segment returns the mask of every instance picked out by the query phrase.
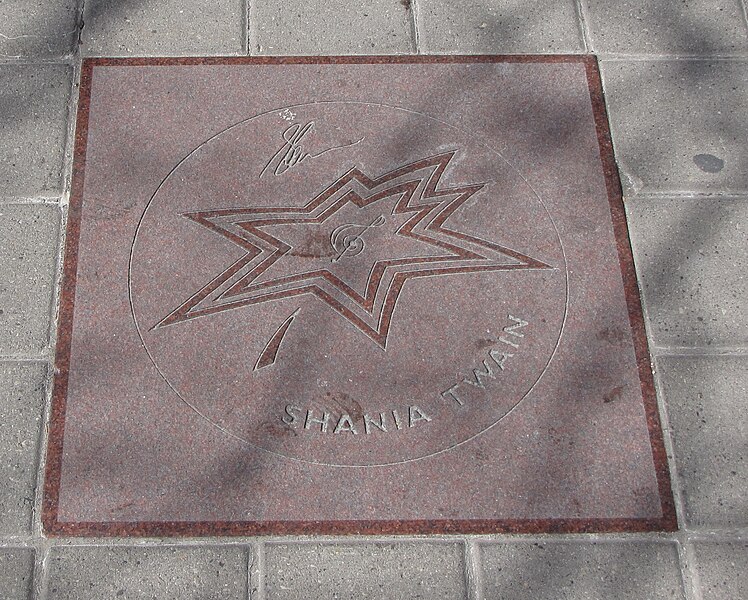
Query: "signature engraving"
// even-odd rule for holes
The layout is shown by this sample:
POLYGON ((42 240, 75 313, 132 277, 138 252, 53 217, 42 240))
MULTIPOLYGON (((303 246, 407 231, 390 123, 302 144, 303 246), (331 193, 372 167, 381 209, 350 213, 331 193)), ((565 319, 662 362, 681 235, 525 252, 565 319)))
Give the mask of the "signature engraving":
POLYGON ((280 175, 309 158, 313 159, 333 150, 354 146, 363 141, 363 137, 354 142, 329 148, 317 153, 306 152, 302 147, 302 141, 315 128, 315 122, 311 121, 303 125, 294 123, 285 129, 282 134, 283 144, 280 148, 270 159, 263 168, 259 175, 260 179, 269 168, 276 177, 280 175))
POLYGON ((351 258, 361 253, 364 249, 366 245, 362 235, 369 229, 375 227, 379 227, 386 222, 384 215, 379 215, 367 225, 349 224, 345 224, 338 227, 331 233, 330 240, 333 248, 338 254, 331 259, 331 262, 337 262, 343 258, 347 257, 351 258))

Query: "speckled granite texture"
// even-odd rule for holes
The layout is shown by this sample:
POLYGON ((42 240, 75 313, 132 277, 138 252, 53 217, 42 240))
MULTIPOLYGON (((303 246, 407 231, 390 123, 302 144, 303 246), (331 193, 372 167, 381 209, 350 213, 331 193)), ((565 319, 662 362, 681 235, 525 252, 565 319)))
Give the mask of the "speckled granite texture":
POLYGON ((539 57, 256 59, 97 59, 84 61, 58 341, 55 388, 44 506, 44 527, 49 534, 199 534, 274 532, 518 532, 672 530, 675 520, 642 316, 595 58, 539 57))

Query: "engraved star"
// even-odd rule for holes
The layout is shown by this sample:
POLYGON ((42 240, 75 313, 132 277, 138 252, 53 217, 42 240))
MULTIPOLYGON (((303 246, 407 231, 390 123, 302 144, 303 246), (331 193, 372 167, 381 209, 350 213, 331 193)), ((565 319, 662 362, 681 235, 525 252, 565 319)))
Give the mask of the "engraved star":
POLYGON ((494 271, 554 269, 546 263, 496 243, 451 228, 446 222, 463 204, 487 184, 440 186, 440 181, 456 150, 409 163, 373 179, 354 167, 302 207, 262 208, 233 208, 188 213, 183 216, 242 247, 246 253, 155 325, 154 329, 225 311, 296 296, 311 295, 323 302, 381 347, 385 348, 395 305, 405 283, 411 279, 494 271))

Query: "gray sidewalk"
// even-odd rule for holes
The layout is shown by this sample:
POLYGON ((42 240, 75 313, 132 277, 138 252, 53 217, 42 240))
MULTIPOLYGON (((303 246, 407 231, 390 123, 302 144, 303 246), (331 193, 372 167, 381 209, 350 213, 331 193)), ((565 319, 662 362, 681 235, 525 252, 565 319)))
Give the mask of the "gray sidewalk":
POLYGON ((0 455, 0 598, 177 598, 181 600, 217 598, 479 598, 748 599, 748 323, 746 270, 748 266, 748 27, 744 0, 567 0, 524 2, 517 0, 373 0, 354 4, 337 0, 245 1, 172 0, 0 1, 0 455), (595 53, 599 58, 649 331, 680 526, 674 534, 297 538, 108 539, 46 539, 40 531, 42 468, 53 370, 56 302, 70 181, 78 76, 81 56, 195 56, 379 54, 595 53))

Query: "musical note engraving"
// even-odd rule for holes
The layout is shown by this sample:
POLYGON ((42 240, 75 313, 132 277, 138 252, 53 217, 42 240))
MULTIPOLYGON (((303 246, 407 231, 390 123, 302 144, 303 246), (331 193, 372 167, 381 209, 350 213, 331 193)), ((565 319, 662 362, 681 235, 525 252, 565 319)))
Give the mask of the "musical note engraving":
POLYGON ((367 225, 351 224, 345 224, 338 227, 332 232, 330 240, 333 248, 338 254, 330 260, 333 262, 337 262, 343 258, 347 257, 351 258, 361 253, 364 249, 366 244, 363 238, 363 234, 370 228, 382 226, 386 221, 385 216, 380 214, 367 225))

